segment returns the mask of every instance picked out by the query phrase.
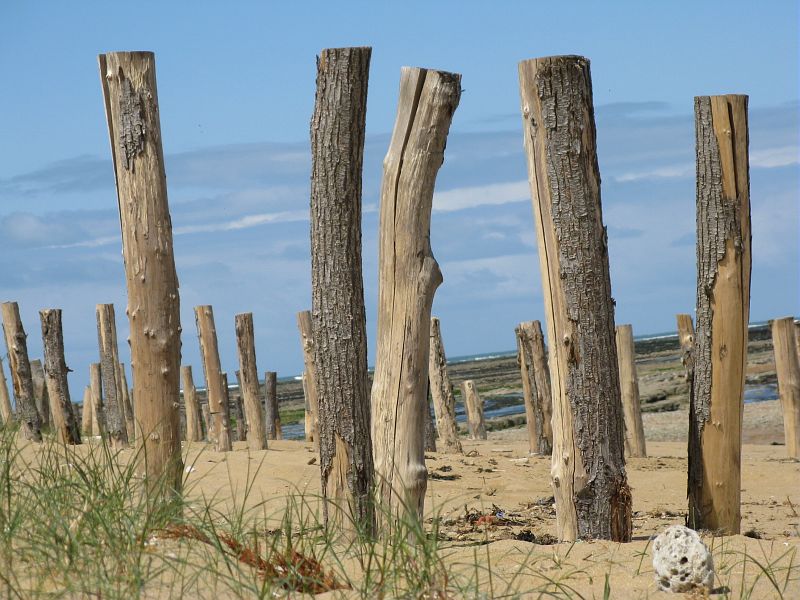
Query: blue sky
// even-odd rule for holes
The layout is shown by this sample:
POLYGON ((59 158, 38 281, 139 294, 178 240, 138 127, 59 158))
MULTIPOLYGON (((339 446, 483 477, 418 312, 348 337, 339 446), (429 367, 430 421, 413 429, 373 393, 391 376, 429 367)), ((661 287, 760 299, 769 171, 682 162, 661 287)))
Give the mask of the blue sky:
POLYGON ((395 114, 400 66, 421 66, 461 72, 464 92, 453 122, 434 202, 432 245, 445 277, 434 302, 449 356, 513 349, 515 323, 542 317, 542 299, 520 124, 516 62, 531 57, 573 53, 591 58, 605 222, 609 229, 612 283, 619 323, 632 323, 637 334, 674 330, 674 314, 692 311, 695 296, 693 95, 742 92, 750 95, 751 183, 754 264, 751 314, 754 321, 800 312, 798 269, 798 120, 798 10, 796 2, 602 2, 514 2, 136 3, 136 14, 125 3, 4 1, 0 6, 0 66, 4 79, 0 109, 0 299, 19 301, 32 357, 41 355, 39 308, 63 307, 67 358, 75 398, 96 355, 95 303, 115 302, 121 341, 127 337, 124 279, 113 176, 96 57, 101 51, 150 49, 156 53, 162 127, 182 305, 183 361, 201 374, 192 306, 214 305, 224 370, 237 369, 233 322, 236 312, 253 311, 259 367, 288 375, 300 372, 303 363, 293 315, 311 304, 308 241, 309 121, 313 106, 316 53, 327 46, 372 45, 364 174, 364 270, 371 363, 374 352, 377 264, 377 208, 381 168, 395 114))

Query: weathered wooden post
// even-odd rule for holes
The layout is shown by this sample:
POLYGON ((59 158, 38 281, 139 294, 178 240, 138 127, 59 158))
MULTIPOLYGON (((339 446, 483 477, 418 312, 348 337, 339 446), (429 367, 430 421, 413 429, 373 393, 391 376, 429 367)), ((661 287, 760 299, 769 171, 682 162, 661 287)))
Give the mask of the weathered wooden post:
POLYGON ((230 391, 227 373, 225 371, 220 373, 222 384, 222 389, 223 399, 222 403, 223 413, 223 417, 229 432, 229 438, 231 441, 231 450, 232 448, 232 438, 230 435, 230 406, 231 402, 230 395, 230 391))
POLYGON ((694 371, 690 399, 690 418, 688 460, 689 526, 734 534, 740 531, 741 469, 741 438, 744 384, 748 337, 751 261, 747 96, 729 96, 695 97, 696 154, 697 160, 697 282, 696 333, 692 355, 694 371))
POLYGON ((635 362, 635 348, 631 324, 624 324, 616 326, 616 339, 625 430, 625 446, 628 456, 635 457, 646 457, 646 443, 642 419, 637 372, 635 362))
POLYGON ((319 407, 318 400, 319 396, 317 378, 317 369, 315 363, 315 356, 312 319, 311 312, 306 310, 297 313, 297 322, 300 333, 304 359, 304 372, 303 386, 306 403, 306 439, 313 442, 315 451, 319 449, 319 407))
POLYGON ((247 422, 247 437, 248 445, 251 450, 262 450, 267 448, 267 438, 265 429, 264 414, 261 403, 255 349, 253 317, 252 312, 235 315, 235 325, 240 371, 240 393, 243 399, 247 422))
POLYGON ((30 360, 32 383, 33 381, 34 396, 37 408, 40 418, 41 427, 50 426, 52 421, 50 413, 50 402, 43 364, 39 359, 30 360))
POLYGON ((10 400, 6 378, 2 364, 2 358, 0 358, 0 416, 2 419, 2 424, 6 426, 10 425, 14 419, 14 415, 10 400))
POLYGON ((201 411, 203 419, 203 425, 205 433, 205 439, 210 442, 213 438, 212 433, 214 427, 208 403, 207 402, 201 405, 201 411))
POLYGON ((47 309, 39 311, 40 317, 43 343, 45 376, 52 418, 57 439, 64 444, 80 444, 81 440, 78 424, 74 414, 69 389, 67 375, 69 370, 66 365, 64 353, 62 325, 62 311, 58 309, 47 309))
POLYGON ((215 443, 216 450, 222 452, 230 451, 232 446, 228 408, 224 403, 226 393, 223 393, 221 370, 216 331, 212 307, 208 305, 194 307, 200 347, 206 385, 207 399, 211 414, 213 423, 212 429, 208 431, 208 438, 215 443))
POLYGON ((117 188, 128 298, 127 312, 130 323, 131 368, 134 382, 133 397, 139 470, 144 473, 152 491, 154 486, 167 493, 180 490, 183 470, 179 429, 179 414, 181 333, 178 283, 173 254, 172 227, 168 203, 161 136, 154 54, 149 52, 115 52, 98 56, 117 188))
POLYGON ((374 515, 371 495, 374 476, 370 430, 370 410, 367 371, 367 349, 361 251, 361 193, 367 95, 371 47, 323 49, 317 59, 316 97, 310 128, 312 162, 311 187, 312 338, 318 410, 316 416, 319 439, 322 494, 327 501, 323 505, 325 520, 349 532, 356 530, 371 532, 374 526, 374 515))
POLYGON ((459 438, 455 418, 455 402, 452 387, 447 368, 445 351, 441 335, 440 320, 436 317, 431 317, 429 335, 430 339, 429 358, 429 383, 436 419, 436 428, 443 453, 462 453, 462 447, 459 438))
POLYGON ((486 440, 487 438, 483 409, 483 402, 478 393, 475 385, 472 380, 466 380, 461 383, 461 393, 465 408, 467 419, 469 438, 473 440, 486 440))
POLYGON ((388 152, 385 158, 381 194, 379 248, 379 286, 376 365, 372 390, 372 438, 378 497, 389 513, 422 517, 428 473, 424 461, 424 427, 428 370, 430 312, 435 291, 442 281, 442 274, 430 248, 430 220, 436 175, 444 159, 444 149, 452 118, 460 99, 461 78, 459 74, 405 67, 401 71, 398 111, 388 152))
POLYGON ((558 537, 564 540, 595 538, 629 541, 631 534, 631 497, 625 469, 623 422, 615 342, 613 301, 611 295, 607 243, 603 224, 589 60, 578 56, 560 56, 521 61, 519 70, 524 139, 537 234, 544 301, 547 320, 553 406, 553 447, 551 472, 556 503, 558 537))
POLYGON ((118 363, 119 375, 119 380, 121 388, 121 395, 124 411, 126 426, 126 430, 129 444, 135 440, 135 418, 133 409, 130 398, 132 394, 129 390, 125 371, 125 367, 123 363, 118 363))
POLYGON ((309 398, 308 379, 307 373, 304 369, 301 379, 302 379, 302 386, 304 397, 304 434, 306 442, 314 442, 315 438, 313 413, 310 406, 309 398))
POLYGON ((281 423, 278 404, 277 393, 277 376, 276 372, 270 371, 266 371, 264 380, 265 392, 265 417, 267 438, 271 440, 278 440, 282 439, 281 423))
POLYGON ((9 365, 16 404, 16 418, 21 424, 21 433, 25 439, 38 442, 42 441, 40 418, 36 407, 31 370, 27 349, 26 335, 20 317, 17 302, 4 302, 0 308, 2 315, 4 335, 9 359, 9 365))
POLYGON ((437 433, 436 433, 434 412, 430 398, 430 383, 428 384, 427 403, 425 426, 425 446, 424 448, 425 452, 437 452, 436 441, 437 433))
POLYGON ((678 314, 676 317, 678 332, 679 343, 681 348, 681 361, 685 371, 685 380, 687 381, 690 391, 692 386, 691 382, 694 370, 692 358, 692 354, 694 346, 694 327, 691 315, 687 314, 678 314))
MULTIPOLYGON (((237 441, 246 441, 248 436, 248 426, 245 418, 244 405, 242 391, 243 387, 242 383, 240 370, 235 370, 235 376, 237 383, 237 389, 238 393, 236 397, 233 401, 235 417, 236 419, 237 441)), ((230 399, 231 395, 229 389, 228 394, 230 399)))
POLYGON ((800 361, 800 321, 795 321, 794 323, 795 341, 798 353, 798 361, 800 361))
POLYGON ((105 410, 103 399, 103 393, 101 369, 100 363, 90 363, 89 376, 91 394, 92 416, 92 436, 97 437, 105 437, 106 433, 105 418, 105 410))
POLYGON ((796 345, 793 317, 785 317, 771 321, 773 348, 778 379, 778 389, 782 407, 784 424, 785 442, 788 456, 795 459, 800 458, 800 367, 796 345))
POLYGON ((90 386, 86 386, 84 389, 83 400, 81 411, 81 430, 84 435, 89 436, 93 436, 93 412, 94 414, 93 400, 90 386))
POLYGON ((181 369, 183 384, 183 395, 185 411, 186 425, 186 442, 198 442, 202 440, 202 431, 200 411, 197 399, 196 387, 193 381, 192 365, 183 365, 181 369))
POLYGON ((104 410, 106 433, 113 448, 126 448, 128 443, 126 422, 119 375, 119 361, 114 304, 97 304, 96 313, 99 353, 104 396, 104 410))
POLYGON ((536 384, 536 398, 537 406, 540 406, 543 417, 543 424, 542 431, 550 446, 552 453, 553 440, 552 421, 553 405, 551 379, 541 322, 537 320, 533 320, 532 326, 528 331, 531 336, 531 347, 533 355, 533 365, 536 384))
MULTIPOLYGON (((536 343, 542 343, 541 328, 536 326, 534 321, 520 323, 515 330, 518 348, 518 362, 521 374, 527 426, 529 438, 529 450, 530 454, 550 455, 552 451, 551 404, 549 395, 545 396, 539 389, 540 385, 549 391, 549 379, 540 383, 537 379, 537 372, 535 362, 536 353, 540 351, 536 343)), ((541 351, 543 353, 543 345, 541 351)))

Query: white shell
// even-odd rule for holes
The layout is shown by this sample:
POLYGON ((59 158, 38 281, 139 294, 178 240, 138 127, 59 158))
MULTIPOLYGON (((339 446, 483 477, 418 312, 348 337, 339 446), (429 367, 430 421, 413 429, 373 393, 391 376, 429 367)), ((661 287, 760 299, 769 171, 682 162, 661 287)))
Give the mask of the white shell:
POLYGON ((660 590, 668 592, 682 593, 704 587, 710 591, 713 585, 714 577, 713 559, 711 553, 694 530, 678 525, 669 527, 656 538, 653 544, 653 563, 656 581, 660 590))

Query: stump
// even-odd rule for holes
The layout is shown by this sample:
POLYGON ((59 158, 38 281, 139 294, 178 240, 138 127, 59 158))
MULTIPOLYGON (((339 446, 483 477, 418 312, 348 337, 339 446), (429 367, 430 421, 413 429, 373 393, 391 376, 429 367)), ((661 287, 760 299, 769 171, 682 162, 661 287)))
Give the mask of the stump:
POLYGON ((429 374, 429 383, 436 419, 436 429, 441 447, 440 451, 444 453, 463 453, 462 447, 459 439, 455 416, 455 400, 447 368, 445 351, 441 335, 440 322, 438 318, 431 316, 430 329, 429 374))

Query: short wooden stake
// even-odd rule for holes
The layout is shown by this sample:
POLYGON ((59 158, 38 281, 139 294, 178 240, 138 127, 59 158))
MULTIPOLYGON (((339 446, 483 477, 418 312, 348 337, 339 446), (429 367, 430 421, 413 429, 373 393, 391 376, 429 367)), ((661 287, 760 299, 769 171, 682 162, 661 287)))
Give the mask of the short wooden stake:
POLYGON ((430 314, 434 295, 443 278, 430 246, 430 222, 436 175, 444 159, 444 150, 452 118, 460 100, 461 78, 460 74, 406 67, 401 70, 397 116, 384 166, 380 204, 378 301, 376 363, 371 397, 373 450, 378 499, 385 515, 422 518, 428 471, 424 459, 424 424, 426 419, 430 314))
POLYGON ((778 382, 778 388, 783 414, 786 450, 789 457, 796 459, 800 458, 800 367, 796 345, 794 321, 793 317, 784 317, 771 322, 773 346, 778 382))
POLYGON ((96 313, 99 353, 104 395, 104 411, 106 431, 112 448, 118 449, 126 447, 128 443, 127 429, 124 405, 122 399, 117 338, 114 304, 97 304, 96 313))
POLYGON ((437 452, 436 440, 437 434, 436 432, 434 411, 430 397, 430 385, 429 383, 428 400, 427 417, 425 423, 425 452, 437 452))
POLYGON ((44 369, 50 407, 55 432, 58 440, 64 444, 81 444, 81 439, 78 424, 74 414, 69 389, 67 375, 69 370, 65 362, 62 327, 62 312, 59 308, 39 311, 40 316, 44 354, 44 369))
POLYGON ((277 394, 277 376, 276 372, 266 370, 264 380, 265 394, 265 417, 267 438, 270 440, 278 440, 282 439, 282 433, 277 394))
POLYGON ((4 426, 9 426, 12 422, 14 418, 14 415, 10 400, 10 396, 8 390, 7 382, 3 366, 2 365, 2 358, 0 358, 0 417, 4 426))
POLYGON ((20 317, 17 302, 4 302, 1 307, 4 334, 8 355, 16 406, 16 417, 21 425, 21 433, 24 439, 42 442, 41 423, 36 405, 30 365, 27 348, 26 335, 20 317))
POLYGON ((232 438, 230 435, 231 426, 230 421, 230 407, 231 403, 230 392, 228 377, 226 372, 221 372, 220 375, 222 383, 222 392, 223 396, 222 407, 222 414, 225 424, 226 422, 229 434, 229 438, 231 441, 231 450, 232 448, 232 438))
POLYGON ((302 385, 304 396, 304 431, 305 441, 308 442, 314 443, 315 437, 314 418, 309 399, 310 395, 307 371, 304 370, 302 377, 302 385))
POLYGON ((646 444, 642 419, 637 372, 635 362, 635 348, 631 324, 625 324, 616 326, 616 342, 617 346, 621 391, 625 428, 625 446, 628 456, 635 457, 647 457, 646 444))
POLYGON ((198 442, 202 440, 202 435, 201 416, 197 398, 196 388, 193 380, 192 365, 183 365, 181 369, 183 384, 183 395, 185 411, 186 427, 186 442, 198 442))
POLYGON ((553 406, 553 448, 551 474, 556 507, 557 535, 562 540, 593 538, 629 542, 632 528, 632 500, 625 470, 623 415, 618 374, 606 231, 603 225, 591 79, 588 59, 577 56, 557 56, 524 61, 519 64, 521 107, 528 174, 533 203, 548 336, 553 406))
POLYGON ((515 330, 517 339, 518 351, 518 362, 520 369, 523 387, 523 392, 529 441, 529 452, 533 454, 550 455, 552 451, 551 400, 549 393, 549 372, 546 379, 540 382, 537 378, 536 360, 538 351, 543 354, 543 344, 541 350, 536 344, 542 344, 541 326, 538 321, 522 322, 515 330), (539 387, 544 388, 540 393, 539 387))
POLYGON ((679 342, 681 350, 681 361, 685 371, 685 379, 691 391, 692 381, 694 369, 692 355, 694 347, 694 327, 691 315, 687 314, 676 314, 679 342))
POLYGON ((455 400, 451 383, 447 368, 445 351, 441 334, 440 320, 436 317, 431 317, 430 325, 429 374, 429 383, 436 420, 436 429, 440 445, 440 451, 444 453, 463 453, 455 418, 455 400))
POLYGON ((204 439, 208 441, 212 440, 213 425, 213 421, 211 415, 210 408, 207 402, 201 405, 201 411, 203 419, 203 426, 205 434, 204 439))
POLYGON ((52 424, 52 420, 50 412, 50 403, 44 368, 42 361, 38 359, 30 360, 34 395, 42 427, 48 427, 52 424))
POLYGON ((81 410, 81 430, 84 436, 93 436, 93 418, 94 410, 92 394, 90 386, 86 386, 84 389, 83 400, 81 410))
POLYGON ((214 442, 217 451, 224 452, 232 450, 230 423, 227 418, 228 406, 223 406, 224 398, 220 361, 213 311, 211 305, 202 305, 194 308, 199 339, 201 355, 205 377, 207 398, 213 422, 212 430, 208 432, 209 440, 214 442))
POLYGON ((315 363, 315 356, 312 320, 310 311, 297 312, 297 322, 300 333, 304 359, 304 378, 303 383, 306 402, 306 439, 313 442, 315 451, 319 449, 319 426, 318 422, 319 414, 317 375, 317 371, 315 363))
MULTIPOLYGON (((237 383, 237 393, 233 401, 234 414, 236 419, 237 441, 246 441, 248 436, 248 425, 245 417, 244 404, 242 392, 243 387, 242 383, 240 370, 235 370, 235 376, 237 383)), ((230 390, 229 392, 229 398, 231 397, 230 390)))
POLYGON ((249 450, 262 450, 267 448, 267 438, 265 428, 264 413, 261 401, 256 360, 253 318, 252 313, 243 313, 235 316, 235 326, 240 372, 240 395, 243 399, 245 414, 247 422, 247 438, 249 450))
POLYGON ((475 384, 472 380, 466 380, 461 383, 461 394, 467 416, 468 430, 469 438, 473 440, 487 440, 487 435, 484 417, 483 406, 483 402, 478 393, 475 384))
POLYGON ((89 371, 89 377, 91 393, 92 417, 92 437, 105 437, 106 432, 105 423, 105 413, 104 409, 101 367, 100 363, 91 363, 89 371))
POLYGON ((119 375, 119 380, 121 388, 121 394, 124 411, 128 441, 130 443, 134 441, 136 436, 135 417, 131 399, 132 393, 129 389, 125 369, 124 363, 118 363, 119 375))

